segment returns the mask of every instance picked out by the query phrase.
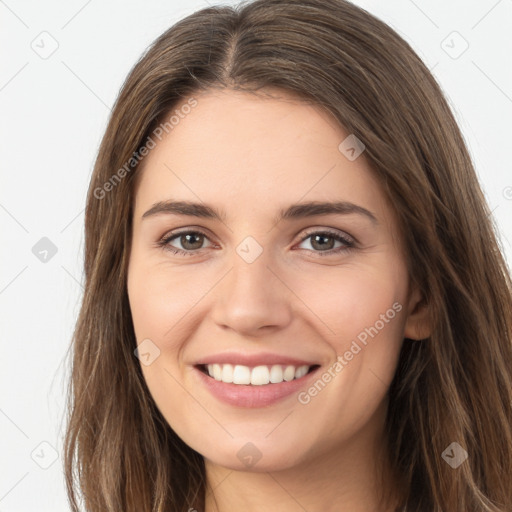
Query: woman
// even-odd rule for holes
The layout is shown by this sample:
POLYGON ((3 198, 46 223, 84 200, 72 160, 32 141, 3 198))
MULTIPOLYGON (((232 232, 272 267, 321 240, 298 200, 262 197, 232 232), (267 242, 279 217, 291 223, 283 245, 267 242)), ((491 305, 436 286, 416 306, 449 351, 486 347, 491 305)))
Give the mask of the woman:
POLYGON ((437 83, 416 54, 393 30, 363 10, 343 0, 257 0, 237 8, 211 7, 185 18, 157 39, 129 74, 115 106, 97 158, 87 200, 85 258, 86 289, 75 333, 69 421, 66 439, 66 476, 72 509, 78 511, 77 490, 81 491, 87 511, 140 511, 323 510, 432 512, 512 511, 512 385, 511 282, 474 169, 458 127, 437 83))

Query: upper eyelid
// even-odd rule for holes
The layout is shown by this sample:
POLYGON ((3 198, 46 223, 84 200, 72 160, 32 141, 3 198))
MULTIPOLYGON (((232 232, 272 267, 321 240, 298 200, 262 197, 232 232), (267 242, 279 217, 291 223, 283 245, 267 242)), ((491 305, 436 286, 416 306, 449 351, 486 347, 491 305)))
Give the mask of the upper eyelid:
POLYGON ((184 234, 189 234, 191 233, 200 234, 211 240, 210 235, 202 229, 196 228, 185 228, 178 231, 169 231, 164 234, 159 240, 160 241, 168 240, 176 238, 184 234))
POLYGON ((357 242, 356 238, 352 235, 342 230, 331 228, 312 228, 310 229, 306 229, 303 236, 302 236, 300 241, 302 241, 310 236, 314 234, 327 234, 333 236, 338 236, 344 238, 344 237, 348 238, 355 243, 357 242))

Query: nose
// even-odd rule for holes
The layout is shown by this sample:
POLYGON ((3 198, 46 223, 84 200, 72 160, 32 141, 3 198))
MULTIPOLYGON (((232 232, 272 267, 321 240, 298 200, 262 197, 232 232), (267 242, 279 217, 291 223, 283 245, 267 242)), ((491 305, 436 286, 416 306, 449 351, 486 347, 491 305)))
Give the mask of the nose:
POLYGON ((233 257, 231 269, 216 287, 215 301, 212 307, 212 317, 216 324, 224 329, 230 329, 244 336, 257 336, 267 332, 271 329, 278 330, 284 328, 292 321, 291 302, 293 294, 275 269, 276 265, 271 262, 264 251, 255 261, 249 263, 237 254, 233 257))

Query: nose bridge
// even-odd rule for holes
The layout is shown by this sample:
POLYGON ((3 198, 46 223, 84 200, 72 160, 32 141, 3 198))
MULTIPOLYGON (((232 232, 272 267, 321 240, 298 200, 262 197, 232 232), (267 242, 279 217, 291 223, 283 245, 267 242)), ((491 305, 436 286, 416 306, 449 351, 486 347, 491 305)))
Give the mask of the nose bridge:
POLYGON ((269 293, 275 284, 272 279, 273 276, 269 269, 271 262, 267 250, 256 256, 251 248, 244 254, 242 250, 244 246, 240 245, 232 259, 232 270, 230 279, 232 288, 231 292, 236 294, 249 295, 249 294, 257 300, 259 297, 269 293))
POLYGON ((261 327, 278 326, 282 327, 290 321, 289 295, 286 288, 274 274, 273 267, 269 251, 264 250, 260 245, 256 246, 253 240, 246 240, 239 245, 231 260, 231 270, 221 282, 216 295, 216 303, 214 307, 214 318, 217 324, 248 333, 257 330, 261 327))

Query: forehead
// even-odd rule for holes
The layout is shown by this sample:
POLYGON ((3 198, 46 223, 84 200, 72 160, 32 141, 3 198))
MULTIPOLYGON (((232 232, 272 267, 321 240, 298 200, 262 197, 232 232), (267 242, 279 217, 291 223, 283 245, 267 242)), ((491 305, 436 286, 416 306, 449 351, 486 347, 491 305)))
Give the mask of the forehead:
MULTIPOLYGON (((306 103, 295 96, 284 92, 273 91, 272 96, 231 90, 212 90, 195 97, 197 104, 180 122, 167 137, 171 148, 180 145, 185 149, 195 149, 195 158, 201 158, 203 148, 211 154, 218 147, 216 154, 216 162, 222 163, 231 161, 235 158, 244 160, 250 163, 254 161, 274 163, 274 168, 284 167, 284 163, 299 159, 304 156, 315 157, 312 150, 316 147, 317 153, 328 148, 336 150, 340 139, 346 136, 344 131, 329 114, 318 106, 306 103)), ((177 105, 174 110, 180 110, 181 106, 177 105)))
POLYGON ((382 202, 382 195, 363 154, 351 162, 338 148, 349 135, 329 113, 314 105, 281 91, 272 91, 272 97, 257 96, 251 93, 229 90, 210 90, 193 96, 196 103, 193 108, 183 109, 189 98, 174 106, 174 124, 145 158, 136 201, 146 204, 164 199, 170 195, 188 200, 200 200, 212 203, 225 203, 241 209, 258 206, 267 207, 276 201, 281 205, 303 199, 312 200, 357 200, 373 206, 382 202))

